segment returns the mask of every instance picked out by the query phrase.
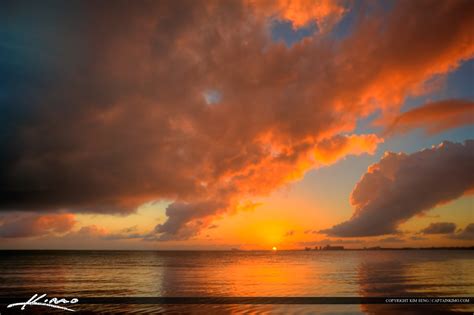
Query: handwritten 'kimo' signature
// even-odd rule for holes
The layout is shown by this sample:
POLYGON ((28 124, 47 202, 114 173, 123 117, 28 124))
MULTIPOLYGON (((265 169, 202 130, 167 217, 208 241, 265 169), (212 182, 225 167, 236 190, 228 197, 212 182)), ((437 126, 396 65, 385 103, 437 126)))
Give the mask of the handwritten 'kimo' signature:
POLYGON ((70 300, 63 298, 60 299, 56 298, 46 299, 47 294, 37 295, 39 294, 34 294, 28 301, 10 304, 6 308, 11 308, 17 306, 21 306, 21 310, 24 310, 26 306, 31 305, 39 306, 43 306, 68 311, 75 312, 75 310, 57 304, 75 304, 79 301, 77 298, 73 298, 70 300))

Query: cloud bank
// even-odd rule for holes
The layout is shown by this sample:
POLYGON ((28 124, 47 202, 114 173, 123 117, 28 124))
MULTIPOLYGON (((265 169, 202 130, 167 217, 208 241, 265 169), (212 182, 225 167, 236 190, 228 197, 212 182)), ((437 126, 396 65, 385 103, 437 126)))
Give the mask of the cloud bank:
POLYGON ((423 234, 447 234, 454 233, 456 229, 456 224, 448 222, 435 222, 437 223, 432 223, 428 226, 420 231, 423 234))
POLYGON ((474 223, 470 223, 462 230, 460 232, 453 235, 450 235, 450 238, 454 239, 470 241, 474 240, 474 223))
MULTIPOLYGON (((355 210, 350 219, 321 232, 325 233, 331 236, 350 237, 372 236, 396 233, 399 225, 416 215, 423 213, 439 205, 456 199, 474 188, 474 162, 474 140, 469 140, 463 143, 444 142, 438 146, 411 154, 387 152, 379 162, 371 165, 352 191, 351 202, 355 210)), ((430 226, 427 231, 432 232, 441 227, 446 228, 444 222, 442 226, 438 225, 430 226)))
POLYGON ((51 234, 61 234, 70 231, 74 226, 76 222, 74 214, 50 214, 46 215, 30 214, 15 214, 0 218, 0 238, 36 237, 51 234))

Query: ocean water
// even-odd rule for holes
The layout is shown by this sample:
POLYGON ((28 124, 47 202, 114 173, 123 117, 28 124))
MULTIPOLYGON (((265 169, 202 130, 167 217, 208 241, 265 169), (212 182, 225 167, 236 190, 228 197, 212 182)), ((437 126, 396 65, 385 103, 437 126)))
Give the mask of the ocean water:
MULTIPOLYGON (((387 250, 383 251, 279 251, 275 252, 239 251, 60 251, 0 251, 0 297, 25 297, 17 302, 23 302, 36 293, 41 294, 46 293, 49 297, 78 298, 80 302, 70 307, 81 312, 114 313, 135 313, 270 314, 417 314, 454 312, 472 314, 474 310, 473 305, 376 305, 372 304, 328 305, 145 305, 130 304, 104 305, 81 304, 81 298, 94 297, 298 297, 362 297, 393 296, 467 297, 474 296, 474 252, 470 250, 387 250)), ((50 313, 54 310, 39 306, 28 306, 24 314, 50 313)), ((8 314, 12 311, 2 304, 0 314, 8 314)))

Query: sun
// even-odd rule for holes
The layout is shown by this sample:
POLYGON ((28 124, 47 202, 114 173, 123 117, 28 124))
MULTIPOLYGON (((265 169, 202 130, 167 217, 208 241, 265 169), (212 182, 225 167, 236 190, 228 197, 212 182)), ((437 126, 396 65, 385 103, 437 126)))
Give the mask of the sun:
POLYGON ((272 249, 273 251, 277 251, 277 247, 275 246, 273 246, 272 249))

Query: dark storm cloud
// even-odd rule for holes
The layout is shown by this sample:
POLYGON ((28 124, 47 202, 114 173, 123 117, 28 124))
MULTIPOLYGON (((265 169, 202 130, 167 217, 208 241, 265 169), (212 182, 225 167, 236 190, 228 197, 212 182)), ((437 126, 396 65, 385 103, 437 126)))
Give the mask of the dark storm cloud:
POLYGON ((0 13, 0 163, 0 209, 4 211, 81 212, 128 214, 145 202, 162 199, 175 201, 167 209, 168 220, 155 228, 156 239, 187 238, 210 226, 213 218, 234 209, 253 196, 264 195, 283 185, 302 177, 309 169, 332 162, 346 155, 373 152, 380 141, 375 135, 353 135, 357 120, 381 108, 382 112, 397 112, 406 96, 414 93, 423 82, 436 74, 443 74, 472 56, 474 49, 468 30, 474 28, 473 1, 451 1, 442 5, 428 1, 399 1, 391 13, 375 8, 360 17, 351 35, 341 41, 320 34, 287 48, 283 44, 273 43, 268 33, 269 16, 265 8, 270 5, 275 18, 289 19, 299 26, 313 19, 327 30, 347 11, 336 3, 306 11, 305 7, 242 1, 117 1, 113 3, 92 1, 2 2, 0 13), (222 97, 210 107, 202 94, 214 90, 222 97))
POLYGON ((449 237, 453 239, 466 240, 470 240, 470 241, 474 240, 474 223, 469 223, 464 229, 457 233, 449 236, 449 237))
MULTIPOLYGON (((220 203, 217 201, 213 200, 211 201, 190 204, 188 203, 179 203, 177 202, 173 203, 167 207, 166 212, 168 219, 165 223, 156 226, 155 231, 161 236, 156 236, 157 240, 167 240, 176 236, 179 232, 180 238, 185 239, 194 235, 204 227, 210 227, 210 222, 205 222, 210 220, 211 216, 219 213, 225 211, 227 205, 224 203, 220 203)), ((154 239, 156 237, 150 234, 150 238, 154 239)))
POLYGON ((36 237, 51 234, 64 233, 70 231, 76 223, 74 214, 54 214, 42 215, 27 213, 23 213, 0 217, 0 238, 36 237))
POLYGON ((448 222, 435 222, 437 223, 432 223, 428 226, 420 231, 423 234, 448 234, 453 233, 456 229, 456 224, 448 222))
POLYGON ((468 140, 463 144, 459 143, 445 142, 438 146, 411 154, 387 152, 379 162, 371 165, 352 191, 351 202, 355 209, 353 216, 348 220, 323 231, 322 232, 332 236, 353 237, 382 235, 396 233, 399 225, 416 215, 423 213, 439 205, 456 199, 474 188, 474 162, 474 140, 468 140))

